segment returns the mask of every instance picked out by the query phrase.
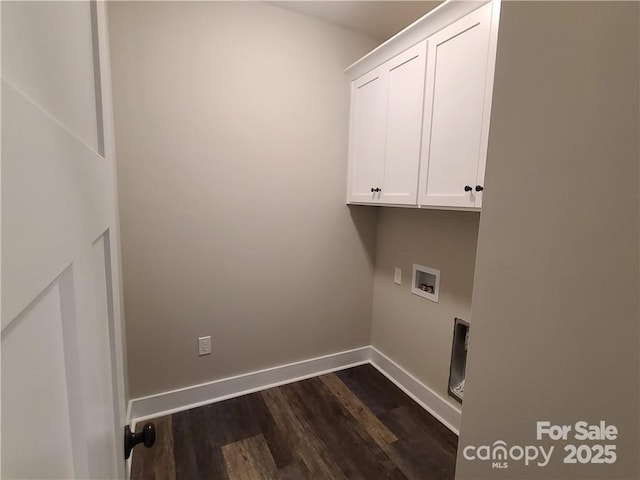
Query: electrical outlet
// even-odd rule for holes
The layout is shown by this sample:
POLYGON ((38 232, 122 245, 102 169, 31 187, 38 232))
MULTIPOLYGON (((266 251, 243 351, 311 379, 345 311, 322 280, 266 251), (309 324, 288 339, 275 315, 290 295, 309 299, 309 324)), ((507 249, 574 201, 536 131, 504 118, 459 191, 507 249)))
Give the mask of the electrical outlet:
POLYGON ((198 346, 199 356, 207 355, 211 354, 211 336, 207 336, 203 337, 199 337, 198 340, 198 346))
POLYGON ((402 273, 401 269, 396 267, 394 271, 394 283, 400 285, 401 285, 401 281, 402 273))

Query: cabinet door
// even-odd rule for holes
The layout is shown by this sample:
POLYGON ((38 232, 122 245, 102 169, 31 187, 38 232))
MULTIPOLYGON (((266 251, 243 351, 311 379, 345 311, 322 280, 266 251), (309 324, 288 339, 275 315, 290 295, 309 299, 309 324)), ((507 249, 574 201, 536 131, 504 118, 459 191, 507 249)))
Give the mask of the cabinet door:
POLYGON ((492 4, 490 3, 475 11, 429 38, 428 42, 423 149, 421 162, 419 204, 426 206, 458 207, 469 208, 479 207, 481 193, 476 191, 475 186, 483 184, 486 143, 483 139, 487 126, 490 101, 485 102, 487 83, 492 4))
POLYGON ((387 103, 387 85, 385 71, 380 67, 352 82, 351 95, 351 110, 348 185, 348 201, 360 203, 378 203, 383 184, 385 148, 386 109, 387 103), (376 193, 371 190, 379 189, 376 193))
POLYGON ((416 205, 422 131, 422 122, 424 101, 426 50, 426 40, 395 57, 385 64, 385 72, 388 78, 388 91, 384 177, 380 203, 416 205))

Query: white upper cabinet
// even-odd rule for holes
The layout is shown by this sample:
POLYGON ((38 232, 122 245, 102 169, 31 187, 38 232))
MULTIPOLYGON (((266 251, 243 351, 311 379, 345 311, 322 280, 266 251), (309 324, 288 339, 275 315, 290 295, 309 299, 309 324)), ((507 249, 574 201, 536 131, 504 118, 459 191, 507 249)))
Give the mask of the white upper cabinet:
POLYGON ((431 135, 424 135, 423 141, 419 185, 419 202, 420 206, 480 208, 481 204, 486 157, 489 113, 492 82, 488 80, 489 55, 492 5, 488 4, 430 37, 428 43, 424 128, 431 135))
POLYGON ((424 85, 426 50, 426 41, 403 52, 379 67, 353 81, 351 97, 351 121, 349 163, 348 201, 358 203, 396 204, 417 205, 417 177, 419 168, 424 98, 424 85))
POLYGON ((380 197, 381 203, 415 205, 417 197, 417 187, 416 178, 419 168, 422 128, 426 50, 426 42, 422 42, 402 53, 386 64, 385 72, 388 79, 388 93, 384 177, 383 187, 380 197))
POLYGON ((347 202, 352 203, 477 210, 481 205, 488 133, 500 0, 494 0, 479 7, 477 2, 446 2, 347 69, 351 79, 351 113, 347 202))
POLYGON ((352 82, 351 105, 351 119, 349 163, 349 185, 348 200, 352 202, 369 203, 377 201, 379 190, 383 183, 385 148, 386 106, 387 93, 385 76, 381 67, 352 82))

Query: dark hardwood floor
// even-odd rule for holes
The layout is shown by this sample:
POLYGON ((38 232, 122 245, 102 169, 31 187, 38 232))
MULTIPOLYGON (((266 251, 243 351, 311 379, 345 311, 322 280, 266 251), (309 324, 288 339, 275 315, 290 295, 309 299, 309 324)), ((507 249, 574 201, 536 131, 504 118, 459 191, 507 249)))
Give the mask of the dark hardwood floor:
POLYGON ((133 454, 131 479, 292 480, 351 480, 404 479, 427 480, 453 479, 457 444, 457 437, 425 411, 372 366, 364 365, 155 419, 157 434, 156 446, 148 450, 138 446, 133 454))

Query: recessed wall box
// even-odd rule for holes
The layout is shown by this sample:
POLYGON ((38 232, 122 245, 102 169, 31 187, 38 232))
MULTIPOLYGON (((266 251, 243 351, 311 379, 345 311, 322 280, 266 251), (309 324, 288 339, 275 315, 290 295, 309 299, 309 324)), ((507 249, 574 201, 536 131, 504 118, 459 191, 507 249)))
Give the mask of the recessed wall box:
POLYGON ((439 295, 440 271, 432 268, 414 264, 413 269, 412 286, 411 291, 412 293, 437 303, 439 295))
POLYGON ((464 395, 466 363, 468 345, 469 327, 469 323, 464 320, 455 317, 451 360, 448 389, 448 393, 457 400, 462 403, 464 395))

